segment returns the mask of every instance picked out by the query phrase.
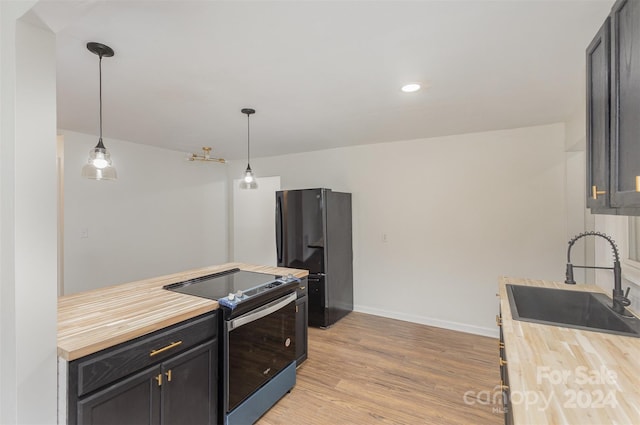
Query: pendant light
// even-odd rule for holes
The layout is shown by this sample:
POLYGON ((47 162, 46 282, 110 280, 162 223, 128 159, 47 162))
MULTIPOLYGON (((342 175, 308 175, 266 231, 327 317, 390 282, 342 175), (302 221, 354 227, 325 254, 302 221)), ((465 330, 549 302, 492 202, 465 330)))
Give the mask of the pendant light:
POLYGON ((241 110, 242 113, 247 115, 247 159, 248 157, 247 166, 244 175, 240 183, 240 189, 255 189, 258 187, 256 179, 250 166, 250 130, 249 123, 250 115, 254 114, 256 110, 249 108, 245 108, 241 110))
POLYGON ((110 47, 100 43, 93 42, 89 42, 86 46, 89 51, 99 56, 99 139, 98 144, 94 148, 90 150, 88 161, 86 165, 82 168, 82 176, 86 178, 98 180, 114 180, 118 177, 116 171, 112 164, 109 153, 103 143, 102 136, 102 77, 101 66, 103 57, 110 57, 114 56, 114 52, 110 47))

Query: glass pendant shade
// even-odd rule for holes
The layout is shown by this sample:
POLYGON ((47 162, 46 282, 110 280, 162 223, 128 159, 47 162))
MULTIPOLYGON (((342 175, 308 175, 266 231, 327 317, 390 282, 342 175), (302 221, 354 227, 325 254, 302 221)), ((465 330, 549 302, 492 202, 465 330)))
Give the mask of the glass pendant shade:
POLYGON ((240 188, 243 189, 257 189, 258 185, 252 170, 251 169, 250 165, 248 164, 243 177, 241 180, 240 184, 240 188))
POLYGON ((82 169, 82 177, 97 180, 116 180, 117 176, 116 169, 112 165, 110 154, 103 144, 101 138, 97 146, 90 150, 88 162, 84 166, 82 169))

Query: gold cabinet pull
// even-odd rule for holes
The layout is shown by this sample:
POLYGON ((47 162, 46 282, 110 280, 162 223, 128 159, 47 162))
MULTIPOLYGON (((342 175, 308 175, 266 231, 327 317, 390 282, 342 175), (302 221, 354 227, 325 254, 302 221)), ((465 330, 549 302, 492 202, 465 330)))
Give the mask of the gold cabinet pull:
POLYGON ((640 176, 636 176, 636 192, 640 192, 640 176))
POLYGON ((598 191, 596 185, 593 185, 592 188, 592 197, 594 200, 597 199, 597 196, 606 194, 606 191, 598 191))
POLYGON ((162 384, 162 374, 158 374, 155 378, 158 384, 158 386, 161 386, 162 384))
POLYGON ((500 341, 498 341, 498 345, 500 349, 506 348, 505 347, 504 342, 500 341))
POLYGON ((501 380, 500 382, 500 386, 501 390, 509 390, 509 386, 504 384, 504 381, 501 380))
POLYGON ((165 373, 167 377, 167 382, 171 382, 172 378, 172 370, 169 370, 166 372, 165 373))
POLYGON ((182 341, 176 341, 178 342, 173 342, 166 346, 162 348, 156 350, 152 350, 149 355, 152 356, 159 354, 182 344, 182 341))
POLYGON ((507 363, 508 362, 500 357, 499 360, 499 365, 501 366, 505 366, 507 363))
POLYGON ((498 315, 496 315, 496 325, 498 326, 502 326, 502 318, 498 315))
POLYGON ((302 286, 298 288, 302 291, 306 289, 306 286, 302 286))

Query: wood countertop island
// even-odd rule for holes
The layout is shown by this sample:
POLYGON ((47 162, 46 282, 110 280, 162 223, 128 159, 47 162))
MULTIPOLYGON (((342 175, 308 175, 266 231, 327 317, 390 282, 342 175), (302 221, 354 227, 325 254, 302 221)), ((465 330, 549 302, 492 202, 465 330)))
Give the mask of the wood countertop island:
POLYGON ((567 285, 562 283, 504 277, 500 279, 499 288, 504 348, 506 354, 512 417, 515 424, 574 424, 578 425, 597 424, 640 424, 640 338, 513 320, 506 288, 506 284, 536 286, 578 291, 604 292, 600 287, 593 285, 567 285))
POLYGON ((57 343, 58 356, 67 361, 71 361, 214 310, 219 307, 216 301, 162 289, 166 285, 236 268, 247 271, 284 275, 289 274, 302 278, 309 274, 306 270, 251 265, 242 263, 227 263, 138 281, 116 285, 61 297, 58 300, 58 324, 57 343))

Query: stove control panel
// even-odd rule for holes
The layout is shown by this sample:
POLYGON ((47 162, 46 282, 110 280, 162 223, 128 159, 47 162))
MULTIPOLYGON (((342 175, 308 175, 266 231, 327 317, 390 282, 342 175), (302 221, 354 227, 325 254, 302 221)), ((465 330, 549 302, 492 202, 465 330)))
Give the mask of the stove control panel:
POLYGON ((248 296, 244 294, 245 293, 241 290, 239 290, 235 293, 229 293, 229 295, 225 298, 229 301, 241 301, 244 299, 248 298, 248 296))
POLYGON ((286 275, 288 276, 283 276, 277 279, 276 278, 276 282, 284 283, 288 283, 294 281, 300 281, 300 279, 295 277, 291 274, 286 275))
POLYGON ((219 304, 232 310, 233 310, 240 304, 255 297, 276 289, 283 284, 290 284, 294 282, 300 282, 300 279, 295 277, 291 274, 279 277, 272 281, 244 291, 239 290, 234 293, 227 294, 229 295, 218 300, 219 304))

